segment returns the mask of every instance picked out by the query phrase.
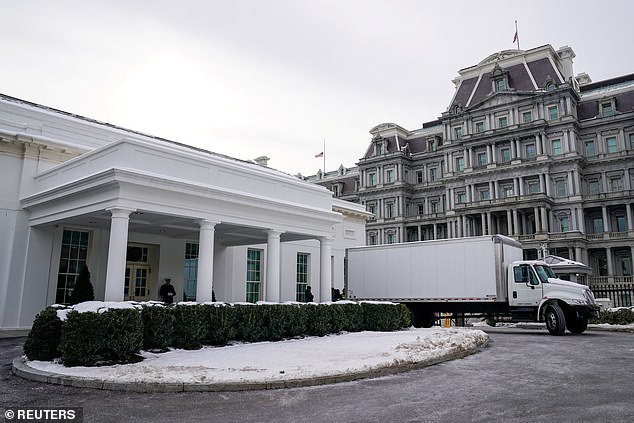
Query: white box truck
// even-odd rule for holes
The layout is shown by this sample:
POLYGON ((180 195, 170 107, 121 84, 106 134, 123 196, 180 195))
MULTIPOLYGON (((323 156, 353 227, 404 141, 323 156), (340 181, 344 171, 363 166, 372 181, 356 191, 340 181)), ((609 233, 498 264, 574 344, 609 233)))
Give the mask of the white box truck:
POLYGON ((413 324, 418 327, 429 327, 433 325, 437 313, 450 313, 456 317, 479 316, 500 321, 525 322, 545 322, 550 334, 563 335, 566 329, 573 333, 581 333, 586 330, 589 317, 598 316, 599 308, 590 289, 586 286, 558 279, 545 262, 523 260, 522 246, 517 240, 501 235, 495 235, 348 248, 347 253, 347 270, 346 291, 349 299, 360 300, 383 300, 406 304, 412 313, 413 324))

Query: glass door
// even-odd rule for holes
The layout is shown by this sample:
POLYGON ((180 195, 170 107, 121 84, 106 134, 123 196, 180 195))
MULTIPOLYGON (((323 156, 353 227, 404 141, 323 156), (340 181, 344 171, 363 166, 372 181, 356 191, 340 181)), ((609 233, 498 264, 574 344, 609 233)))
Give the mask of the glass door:
POLYGON ((126 266, 124 292, 124 300, 127 301, 131 300, 138 301, 145 301, 149 300, 149 265, 141 265, 136 264, 126 266))

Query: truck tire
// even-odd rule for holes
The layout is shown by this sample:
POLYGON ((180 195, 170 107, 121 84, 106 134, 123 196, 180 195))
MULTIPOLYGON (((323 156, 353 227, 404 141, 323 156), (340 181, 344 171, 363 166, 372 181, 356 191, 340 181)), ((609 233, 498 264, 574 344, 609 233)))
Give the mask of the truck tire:
POLYGON ((548 305, 545 312, 545 320, 547 328, 551 335, 561 336, 565 333, 566 327, 566 322, 565 315, 562 309, 556 304, 548 305))
POLYGON ((588 318, 575 318, 567 317, 566 324, 569 331, 574 334, 580 334, 584 332, 587 328, 588 322, 588 318))

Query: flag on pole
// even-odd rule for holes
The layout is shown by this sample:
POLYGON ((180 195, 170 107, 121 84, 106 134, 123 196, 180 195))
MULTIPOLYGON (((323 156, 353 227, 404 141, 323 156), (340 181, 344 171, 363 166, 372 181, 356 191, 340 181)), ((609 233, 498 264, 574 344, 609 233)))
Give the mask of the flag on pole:
POLYGON ((315 155, 315 158, 319 158, 324 156, 324 152, 323 151, 315 155))
POLYGON ((512 43, 513 42, 514 44, 517 40, 517 35, 518 37, 517 31, 517 29, 514 35, 512 43))

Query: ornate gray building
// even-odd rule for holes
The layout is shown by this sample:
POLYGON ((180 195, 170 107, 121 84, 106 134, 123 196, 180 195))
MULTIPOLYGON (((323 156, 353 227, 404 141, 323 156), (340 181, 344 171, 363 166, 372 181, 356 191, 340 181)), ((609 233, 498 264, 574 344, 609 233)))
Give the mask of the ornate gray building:
POLYGON ((362 203, 376 217, 366 225, 366 243, 371 244, 414 241, 502 233, 522 241, 526 258, 538 258, 544 251, 588 264, 594 271, 589 283, 631 283, 634 251, 634 74, 593 83, 587 74, 573 75, 573 50, 567 46, 555 51, 549 44, 529 50, 508 50, 493 54, 476 65, 460 70, 454 81, 456 89, 447 109, 439 118, 411 131, 392 123, 379 124, 371 130, 372 141, 356 167, 311 177, 316 183, 327 186, 340 198, 362 203))

